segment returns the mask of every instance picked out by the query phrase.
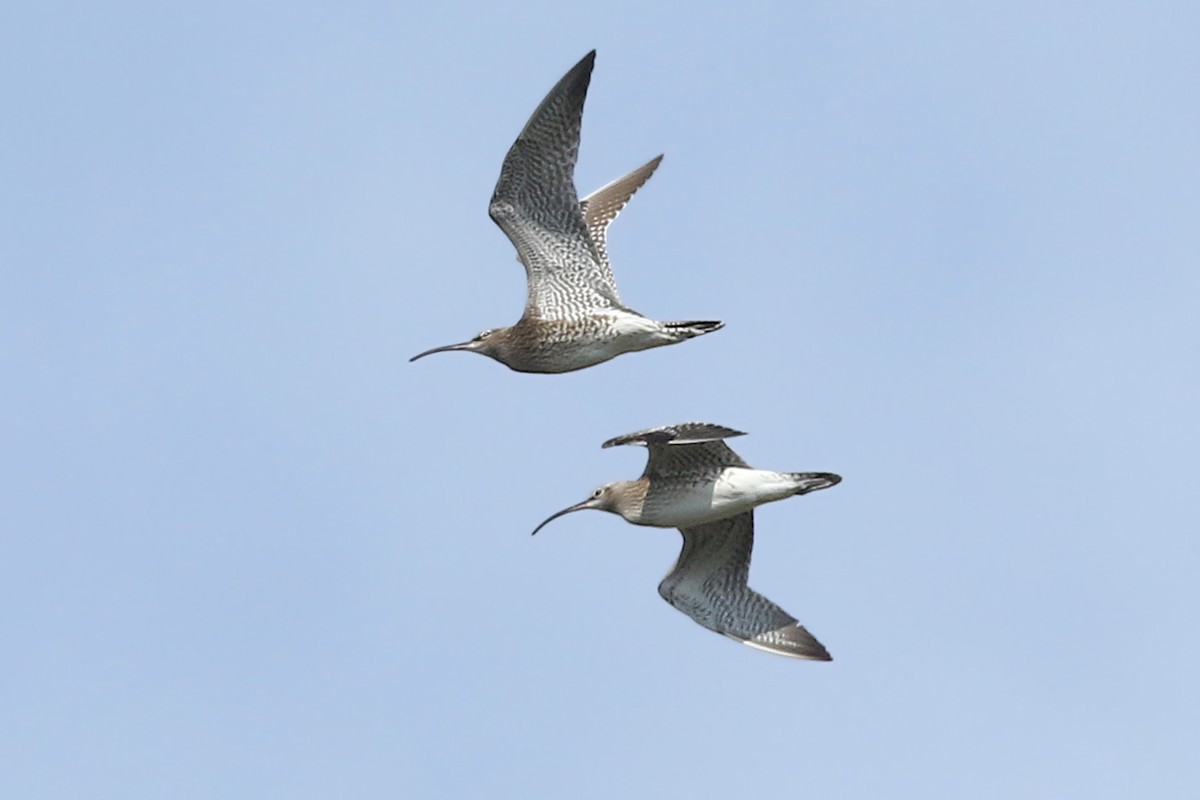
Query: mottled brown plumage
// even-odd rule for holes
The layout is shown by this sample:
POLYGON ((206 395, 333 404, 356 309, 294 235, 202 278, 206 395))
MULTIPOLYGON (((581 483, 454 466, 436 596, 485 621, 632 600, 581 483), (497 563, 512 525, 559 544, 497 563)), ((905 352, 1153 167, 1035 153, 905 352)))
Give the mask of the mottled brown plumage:
POLYGON ((528 294, 524 314, 513 327, 485 330, 467 342, 435 348, 416 355, 410 361, 436 352, 461 351, 481 353, 520 372, 559 373, 586 368, 628 352, 673 344, 722 328, 720 321, 660 322, 644 317, 621 302, 607 257, 605 233, 608 225, 632 195, 656 169, 661 156, 580 202, 573 182, 583 109, 595 56, 594 50, 572 68, 544 98, 506 155, 488 212, 513 244, 526 271, 528 294))
POLYGON ((783 473, 753 469, 724 443, 724 439, 744 434, 732 429, 704 423, 687 423, 646 430, 608 440, 603 447, 634 444, 647 446, 650 455, 643 475, 636 480, 610 483, 594 491, 590 497, 547 518, 533 533, 560 516, 585 509, 608 510, 637 525, 679 528, 684 540, 678 562, 658 587, 661 596, 700 625, 751 646, 782 655, 813 660, 831 660, 827 651, 796 619, 747 585, 753 541, 753 509, 758 505, 834 486, 842 479, 832 473, 783 473))

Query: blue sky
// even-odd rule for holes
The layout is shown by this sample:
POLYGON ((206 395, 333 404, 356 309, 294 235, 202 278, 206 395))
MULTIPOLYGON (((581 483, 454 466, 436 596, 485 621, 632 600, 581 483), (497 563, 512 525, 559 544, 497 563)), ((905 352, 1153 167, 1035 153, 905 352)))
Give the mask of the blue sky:
POLYGON ((771 794, 836 797, 1192 797, 1198 790, 1196 450, 1200 450, 1200 112, 1196 6, 1184 3, 890 3, 651 6, 621 1, 603 4, 136 4, 25 4, 0 24, 0 176, 0 524, 0 708, 0 794, 9 797, 614 797, 771 794), (411 354, 517 320, 524 298, 521 268, 485 209, 505 151, 545 91, 590 48, 598 49, 576 182, 585 193, 662 152, 666 160, 610 231, 609 246, 623 298, 657 319, 724 319, 725 331, 564 376, 519 375, 481 357, 449 353, 408 365, 411 354), (535 523, 604 482, 639 475, 643 453, 598 448, 611 435, 692 419, 748 430, 736 449, 758 467, 841 473, 837 488, 760 509, 751 584, 800 618, 835 656, 829 665, 770 657, 706 632, 666 605, 654 589, 677 555, 679 536, 594 513, 569 516, 530 539, 535 523))

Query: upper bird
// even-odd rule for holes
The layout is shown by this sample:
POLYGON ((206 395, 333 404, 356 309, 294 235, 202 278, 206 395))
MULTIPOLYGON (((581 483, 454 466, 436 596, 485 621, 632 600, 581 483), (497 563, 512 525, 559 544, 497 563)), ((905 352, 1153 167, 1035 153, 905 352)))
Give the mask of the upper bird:
POLYGON ((410 362, 432 353, 457 350, 481 353, 521 372, 564 373, 596 365, 623 353, 672 344, 722 328, 722 321, 655 322, 621 303, 605 251, 604 230, 636 190, 656 168, 662 156, 579 202, 573 178, 579 143, 582 113, 595 56, 592 50, 548 92, 508 152, 489 207, 490 216, 512 242, 527 273, 528 295, 523 317, 512 327, 485 330, 467 342, 434 348, 414 356, 410 362))
POLYGON ((753 469, 724 443, 724 439, 745 434, 719 425, 687 423, 646 430, 608 440, 602 447, 630 444, 646 445, 650 454, 644 474, 637 480, 611 483, 595 490, 588 499, 555 513, 534 529, 534 534, 552 520, 577 510, 596 509, 615 513, 637 525, 680 528, 684 545, 675 566, 659 585, 659 595, 702 626, 759 649, 795 658, 831 661, 828 651, 792 616, 747 586, 753 539, 753 509, 758 505, 835 486, 842 478, 832 473, 784 473, 753 469))

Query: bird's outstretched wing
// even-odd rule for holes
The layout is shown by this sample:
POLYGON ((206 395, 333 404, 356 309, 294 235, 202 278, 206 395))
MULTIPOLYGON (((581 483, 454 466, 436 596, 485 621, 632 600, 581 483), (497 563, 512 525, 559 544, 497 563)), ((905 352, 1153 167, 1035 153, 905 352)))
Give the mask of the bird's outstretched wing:
POLYGON ((746 434, 727 427, 706 423, 682 423, 682 424, 653 428, 613 438, 603 443, 604 448, 620 445, 645 445, 650 453, 645 473, 669 474, 688 471, 750 466, 724 443, 724 439, 746 434))
POLYGON ((618 294, 606 247, 607 229, 636 192, 652 176, 664 157, 660 155, 626 175, 607 184, 581 200, 580 204, 588 231, 599 257, 602 275, 615 298, 618 294))
POLYGON ((709 423, 688 422, 674 425, 661 426, 615 437, 603 442, 602 448, 624 445, 659 445, 672 444, 676 446, 689 444, 718 441, 744 435, 745 433, 727 427, 709 423))
POLYGON ((574 184, 574 169, 578 153, 582 114, 595 56, 592 50, 548 92, 506 155, 488 212, 516 248, 527 273, 528 291, 526 314, 544 319, 564 319, 579 316, 582 310, 620 306, 619 301, 604 275, 600 258, 587 227, 574 184))
MULTIPOLYGON (((614 298, 619 295, 606 249, 607 229, 636 192, 656 170, 664 156, 660 155, 649 162, 596 190, 579 202, 588 232, 599 258, 602 276, 614 298)), ((522 260, 518 250, 517 257, 518 261, 522 260)))
POLYGON ((748 575, 753 545, 753 512, 747 512, 730 518, 682 530, 683 547, 675 566, 659 585, 659 593, 669 603, 704 627, 756 648, 791 657, 827 661, 831 660, 829 653, 796 619, 762 595, 748 587, 748 575))

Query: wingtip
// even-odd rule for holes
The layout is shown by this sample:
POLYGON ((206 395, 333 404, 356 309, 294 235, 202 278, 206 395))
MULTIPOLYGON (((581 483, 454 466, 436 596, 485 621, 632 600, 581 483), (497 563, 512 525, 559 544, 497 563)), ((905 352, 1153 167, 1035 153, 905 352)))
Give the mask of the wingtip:
POLYGON ((822 647, 819 651, 801 651, 780 647, 767 645, 751 640, 743 640, 742 643, 754 649, 771 654, 799 660, 818 662, 832 662, 833 658, 829 652, 822 647))
POLYGON ((543 101, 544 104, 556 95, 576 96, 582 98, 586 96, 594 66, 595 54, 594 50, 586 55, 569 70, 560 80, 543 101))
POLYGON ((690 422, 674 426, 678 438, 688 441, 701 441, 722 440, 747 435, 746 432, 735 429, 720 424, 701 422, 690 422))
POLYGON ((808 660, 824 662, 832 662, 833 658, 829 651, 817 641, 817 645, 821 648, 819 652, 803 656, 808 660))
POLYGON ((578 71, 582 71, 590 74, 594 66, 596 55, 596 50, 592 49, 582 58, 580 60, 573 69, 572 72, 578 71))
POLYGON ((748 638, 742 639, 743 643, 752 648, 779 655, 802 660, 828 662, 834 660, 829 652, 804 626, 794 623, 783 627, 748 638))

